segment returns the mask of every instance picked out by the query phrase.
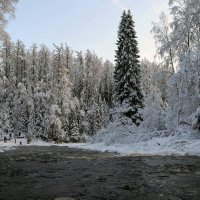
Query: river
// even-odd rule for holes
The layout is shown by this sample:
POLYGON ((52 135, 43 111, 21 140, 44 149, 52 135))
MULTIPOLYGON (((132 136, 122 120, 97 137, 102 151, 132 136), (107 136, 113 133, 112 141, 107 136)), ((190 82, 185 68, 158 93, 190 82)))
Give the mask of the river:
POLYGON ((28 146, 17 147, 17 149, 0 153, 0 200, 79 200, 152 200, 200 200, 200 157, 194 156, 122 156, 112 153, 103 153, 73 149, 65 147, 52 146, 48 147, 28 146))

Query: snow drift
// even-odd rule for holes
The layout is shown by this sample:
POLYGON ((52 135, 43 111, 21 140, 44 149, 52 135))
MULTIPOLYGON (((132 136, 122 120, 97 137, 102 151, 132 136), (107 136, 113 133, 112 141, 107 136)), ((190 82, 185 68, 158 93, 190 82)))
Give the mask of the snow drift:
POLYGON ((105 152, 116 152, 122 155, 196 155, 200 156, 200 135, 187 127, 183 127, 173 132, 167 130, 159 131, 154 131, 150 132, 143 128, 138 128, 130 123, 126 123, 122 121, 117 122, 109 124, 108 128, 103 130, 93 137, 88 143, 84 144, 71 144, 68 146, 72 147, 91 150, 95 150, 105 152))

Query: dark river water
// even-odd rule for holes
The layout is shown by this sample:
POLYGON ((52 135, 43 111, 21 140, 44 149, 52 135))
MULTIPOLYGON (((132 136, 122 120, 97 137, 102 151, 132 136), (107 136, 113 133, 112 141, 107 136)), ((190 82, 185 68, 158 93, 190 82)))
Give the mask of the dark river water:
POLYGON ((58 147, 54 146, 48 147, 30 147, 20 147, 15 150, 0 153, 0 200, 56 200, 117 200, 158 200, 200 200, 200 157, 192 156, 147 156, 126 156, 122 157, 115 154, 107 153, 102 153, 72 149, 65 147, 58 147))

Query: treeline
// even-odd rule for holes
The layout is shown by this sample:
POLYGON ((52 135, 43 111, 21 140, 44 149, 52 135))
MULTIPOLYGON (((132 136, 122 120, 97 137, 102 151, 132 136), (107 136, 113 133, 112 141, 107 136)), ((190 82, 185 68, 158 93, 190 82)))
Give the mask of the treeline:
POLYGON ((28 137, 39 137, 43 139, 50 139, 60 142, 73 142, 84 141, 87 137, 92 135, 107 124, 109 119, 108 111, 112 104, 113 70, 113 64, 107 60, 105 62, 94 53, 89 50, 85 53, 72 51, 67 45, 54 45, 53 52, 44 45, 38 47, 34 44, 30 49, 26 49, 23 43, 20 41, 13 43, 7 40, 1 43, 0 54, 1 63, 0 70, 0 131, 9 134, 11 133, 17 135, 20 133, 28 137))

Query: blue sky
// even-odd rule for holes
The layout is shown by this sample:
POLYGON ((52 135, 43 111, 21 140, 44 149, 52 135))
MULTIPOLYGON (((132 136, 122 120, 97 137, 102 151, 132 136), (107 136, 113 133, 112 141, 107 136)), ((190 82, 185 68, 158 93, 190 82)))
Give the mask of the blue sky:
POLYGON ((113 61, 115 53, 118 27, 123 9, 130 9, 132 13, 138 38, 140 54, 142 58, 145 57, 150 60, 152 60, 155 53, 154 41, 150 31, 152 27, 152 21, 157 21, 161 11, 167 11, 168 7, 168 0, 19 0, 17 7, 15 20, 10 21, 7 30, 13 40, 21 39, 27 46, 29 46, 34 43, 40 44, 44 43, 51 48, 53 43, 60 44, 61 42, 66 43, 74 50, 81 50, 85 51, 87 49, 94 50, 99 57, 113 61))

